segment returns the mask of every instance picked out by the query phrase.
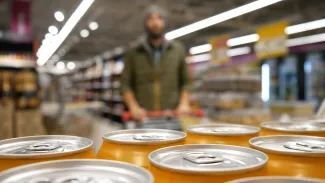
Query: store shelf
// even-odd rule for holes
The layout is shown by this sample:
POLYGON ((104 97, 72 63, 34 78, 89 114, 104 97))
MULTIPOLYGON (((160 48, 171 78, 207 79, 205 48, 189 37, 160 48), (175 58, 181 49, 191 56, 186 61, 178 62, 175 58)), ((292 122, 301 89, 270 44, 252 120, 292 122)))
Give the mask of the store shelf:
POLYGON ((5 62, 0 62, 0 67, 15 68, 35 68, 36 65, 35 62, 19 61, 9 61, 5 62))

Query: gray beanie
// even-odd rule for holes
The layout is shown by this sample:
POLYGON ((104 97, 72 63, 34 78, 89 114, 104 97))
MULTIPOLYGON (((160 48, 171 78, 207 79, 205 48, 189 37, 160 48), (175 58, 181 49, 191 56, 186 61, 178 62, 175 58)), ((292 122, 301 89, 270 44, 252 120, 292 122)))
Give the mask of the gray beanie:
POLYGON ((148 19, 149 15, 153 13, 157 13, 161 15, 160 16, 164 19, 165 23, 165 27, 167 27, 167 12, 162 8, 156 5, 151 5, 146 9, 144 19, 146 21, 148 19))

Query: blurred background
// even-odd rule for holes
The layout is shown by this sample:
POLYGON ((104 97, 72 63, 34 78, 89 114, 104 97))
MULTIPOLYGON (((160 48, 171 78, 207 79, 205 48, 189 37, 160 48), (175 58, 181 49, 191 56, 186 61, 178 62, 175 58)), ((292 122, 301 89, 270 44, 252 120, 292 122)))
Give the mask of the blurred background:
POLYGON ((165 37, 170 40, 175 39, 182 42, 186 48, 187 62, 191 78, 190 102, 193 109, 204 110, 206 119, 212 122, 221 122, 257 125, 265 121, 309 117, 315 115, 321 104, 325 95, 325 1, 315 0, 192 0, 118 0, 0 0, 0 139, 20 136, 46 134, 68 134, 89 137, 100 142, 101 136, 108 131, 125 128, 121 114, 127 110, 120 93, 120 80, 124 65, 125 54, 130 47, 137 45, 138 38, 145 33, 143 24, 144 20, 143 12, 152 4, 160 6, 168 12, 168 25, 165 37))

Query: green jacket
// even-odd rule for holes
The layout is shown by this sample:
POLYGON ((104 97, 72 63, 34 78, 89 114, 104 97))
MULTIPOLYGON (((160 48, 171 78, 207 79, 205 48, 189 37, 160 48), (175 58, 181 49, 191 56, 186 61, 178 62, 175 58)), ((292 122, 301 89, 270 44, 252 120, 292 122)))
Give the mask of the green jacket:
POLYGON ((183 90, 187 90, 189 81, 187 66, 185 59, 186 55, 184 47, 178 41, 173 41, 165 42, 160 63, 156 67, 155 65, 150 46, 143 40, 139 45, 129 50, 124 59, 124 68, 121 80, 121 92, 132 91, 139 105, 145 109, 150 111, 157 110, 168 110, 166 109, 174 110, 178 106, 180 95, 183 90))

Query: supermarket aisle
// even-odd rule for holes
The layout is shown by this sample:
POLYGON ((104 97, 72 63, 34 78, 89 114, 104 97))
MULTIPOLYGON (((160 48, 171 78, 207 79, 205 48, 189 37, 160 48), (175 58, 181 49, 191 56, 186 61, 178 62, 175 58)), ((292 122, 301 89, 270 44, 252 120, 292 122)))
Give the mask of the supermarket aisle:
POLYGON ((90 138, 92 139, 94 143, 93 147, 94 149, 94 151, 97 155, 98 150, 99 150, 102 143, 102 136, 108 132, 116 130, 118 130, 122 129, 121 126, 102 120, 96 120, 95 122, 94 120, 91 136, 90 138))

